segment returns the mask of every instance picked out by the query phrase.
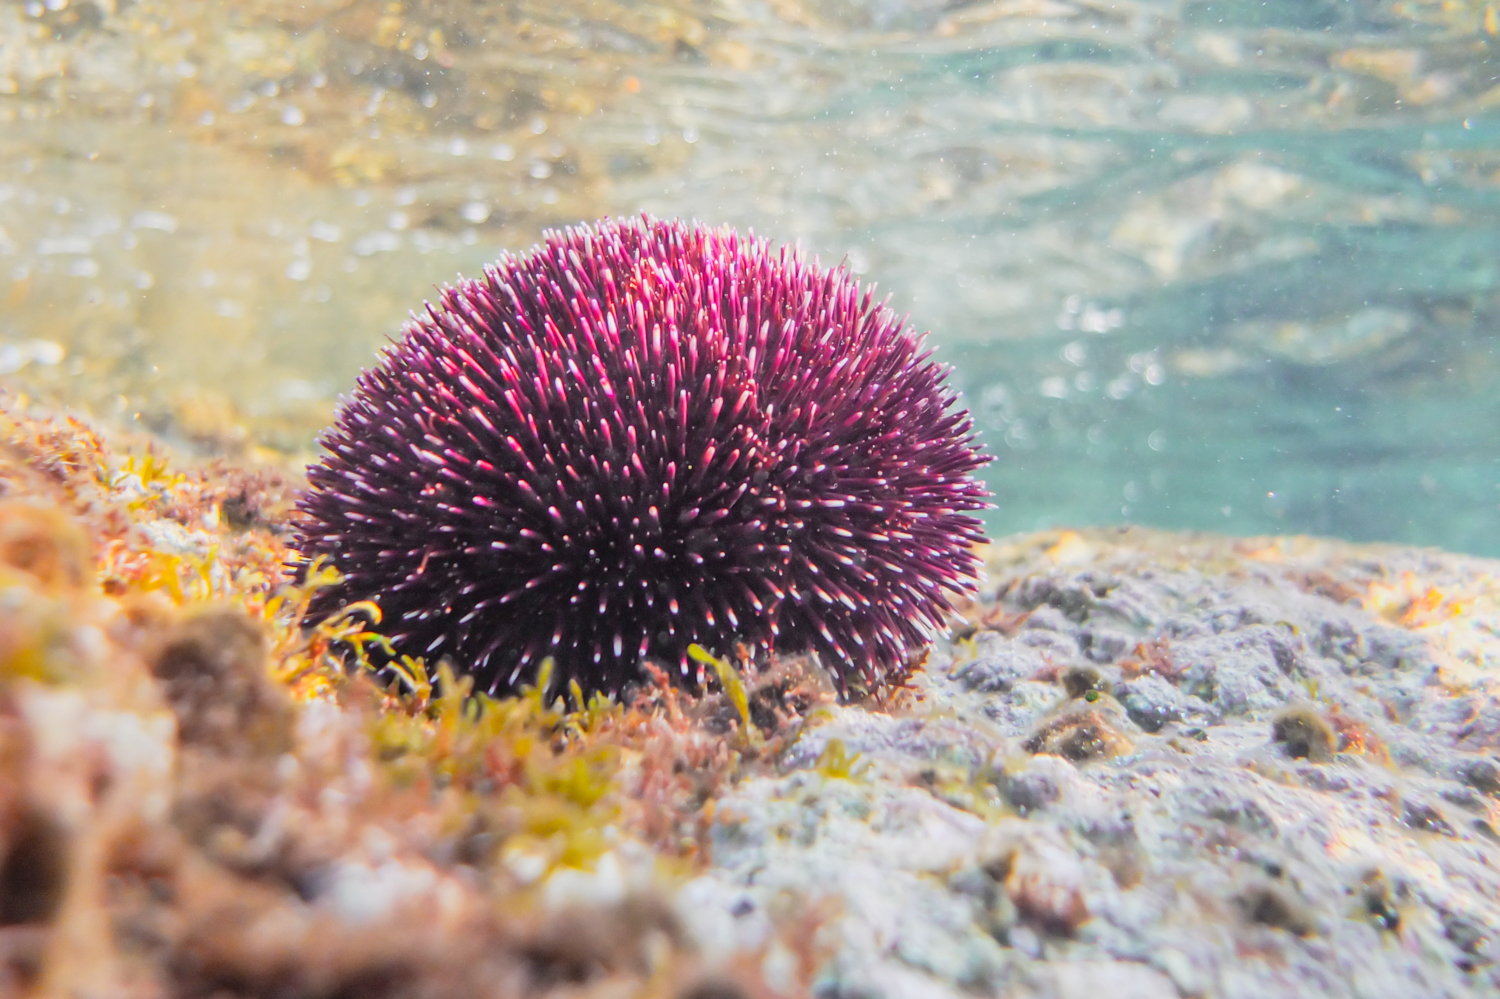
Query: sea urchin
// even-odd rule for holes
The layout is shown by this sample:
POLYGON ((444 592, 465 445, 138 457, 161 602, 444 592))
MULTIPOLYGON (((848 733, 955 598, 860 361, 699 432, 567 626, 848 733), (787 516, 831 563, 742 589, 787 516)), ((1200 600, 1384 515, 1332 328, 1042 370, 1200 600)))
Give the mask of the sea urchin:
POLYGON ((945 623, 949 590, 972 589, 980 522, 965 513, 985 506, 971 420, 919 338, 849 275, 733 231, 646 218, 567 229, 520 257, 505 255, 479 278, 444 288, 343 401, 298 511, 303 559, 326 556, 343 580, 318 594, 311 616, 322 617, 351 601, 374 599, 385 612, 380 628, 400 653, 451 661, 491 691, 515 688, 548 656, 586 691, 615 690, 636 677, 644 657, 687 669, 690 642, 726 653, 735 640, 783 652, 815 650, 843 688, 852 674, 875 683, 945 623))

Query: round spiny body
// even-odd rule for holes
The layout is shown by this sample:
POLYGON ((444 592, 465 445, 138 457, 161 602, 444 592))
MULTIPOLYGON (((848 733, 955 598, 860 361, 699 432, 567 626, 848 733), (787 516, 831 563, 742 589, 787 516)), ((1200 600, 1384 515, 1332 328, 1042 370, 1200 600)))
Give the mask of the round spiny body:
POLYGON ((384 611, 380 628, 401 654, 450 660, 490 691, 514 689, 552 655, 562 680, 576 679, 585 692, 619 690, 649 657, 689 675, 689 643, 727 654, 736 640, 784 652, 815 650, 843 687, 852 672, 875 683, 946 622, 948 591, 972 588, 980 524, 966 513, 985 506, 971 424, 938 366, 902 322, 848 276, 736 232, 644 218, 554 232, 524 257, 504 256, 480 278, 443 289, 343 402, 300 506, 300 550, 305 560, 324 555, 343 577, 313 603, 314 620, 352 601, 375 600, 384 611))

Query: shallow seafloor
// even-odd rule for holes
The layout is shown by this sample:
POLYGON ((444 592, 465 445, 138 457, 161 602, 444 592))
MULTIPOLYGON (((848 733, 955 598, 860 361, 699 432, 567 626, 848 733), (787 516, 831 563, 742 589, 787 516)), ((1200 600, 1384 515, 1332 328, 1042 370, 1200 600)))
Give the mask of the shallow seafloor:
POLYGON ((904 997, 1489 996, 1500 990, 1500 711, 1494 667, 1500 656, 1500 563, 1424 550, 1292 538, 1232 539, 1131 529, 1027 534, 993 544, 983 594, 908 686, 866 703, 836 704, 813 666, 740 664, 750 698, 743 718, 720 692, 694 697, 647 683, 623 704, 598 701, 569 714, 540 694, 463 703, 460 685, 401 693, 340 671, 329 644, 359 636, 359 617, 306 633, 295 625, 306 590, 284 580, 282 534, 297 479, 269 470, 178 463, 136 439, 105 440, 84 424, 37 412, 8 398, 0 420, 0 994, 60 996, 445 996, 586 995, 904 997))

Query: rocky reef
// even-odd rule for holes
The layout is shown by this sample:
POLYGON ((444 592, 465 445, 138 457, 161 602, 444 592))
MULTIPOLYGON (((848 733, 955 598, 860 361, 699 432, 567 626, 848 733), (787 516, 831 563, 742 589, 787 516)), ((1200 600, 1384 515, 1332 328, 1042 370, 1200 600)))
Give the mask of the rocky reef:
POLYGON ((982 592, 925 664, 861 701, 841 702, 818 667, 802 659, 717 662, 713 690, 695 697, 649 676, 620 698, 582 698, 540 683, 506 699, 484 697, 451 673, 375 673, 357 663, 379 609, 364 604, 309 631, 297 625, 322 576, 293 585, 283 569, 296 476, 271 469, 180 461, 144 440, 116 438, 6 397, 0 418, 0 994, 54 996, 841 996, 1190 997, 1494 995, 1500 914, 1499 563, 1437 552, 1296 538, 1237 539, 1136 530, 1051 531, 992 543, 982 592))

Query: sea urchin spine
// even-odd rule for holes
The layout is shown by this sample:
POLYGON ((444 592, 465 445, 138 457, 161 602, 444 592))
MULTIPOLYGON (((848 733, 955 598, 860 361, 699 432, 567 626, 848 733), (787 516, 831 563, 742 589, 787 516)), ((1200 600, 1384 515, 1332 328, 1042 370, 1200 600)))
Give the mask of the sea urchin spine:
POLYGON ((916 336, 848 274, 732 231, 646 218, 568 228, 521 257, 505 255, 480 278, 446 287, 344 399, 300 506, 299 549, 306 560, 325 555, 343 576, 312 605, 314 619, 355 600, 375 600, 385 612, 381 628, 399 653, 450 660, 492 691, 515 688, 548 656, 586 691, 615 690, 638 675, 644 657, 675 664, 687 675, 689 643, 724 652, 737 640, 783 652, 815 650, 843 687, 853 672, 874 684, 946 623, 949 590, 972 589, 980 524, 966 513, 985 506, 971 419, 916 336))

